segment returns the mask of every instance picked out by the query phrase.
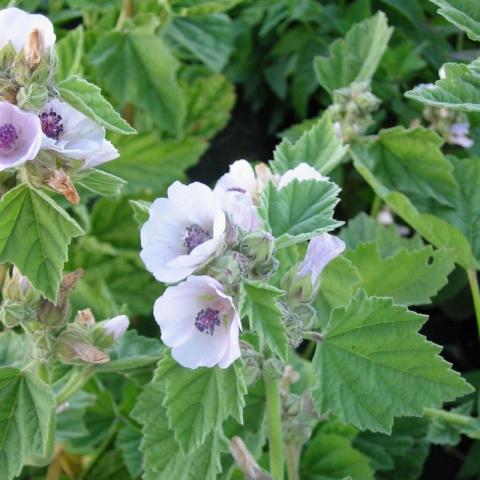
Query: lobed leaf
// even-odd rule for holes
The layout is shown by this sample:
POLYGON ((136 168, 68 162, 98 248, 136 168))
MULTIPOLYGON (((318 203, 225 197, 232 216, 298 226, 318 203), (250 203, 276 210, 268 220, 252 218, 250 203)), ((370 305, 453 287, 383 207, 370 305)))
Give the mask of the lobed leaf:
POLYGON ((438 12, 441 15, 456 26, 464 31, 471 40, 476 41, 480 41, 480 3, 476 0, 430 0, 439 7, 438 12))

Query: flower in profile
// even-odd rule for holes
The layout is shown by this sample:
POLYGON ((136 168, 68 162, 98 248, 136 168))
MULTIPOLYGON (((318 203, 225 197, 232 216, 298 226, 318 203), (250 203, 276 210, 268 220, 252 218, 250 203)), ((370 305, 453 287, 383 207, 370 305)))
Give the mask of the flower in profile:
POLYGON ((40 122, 36 115, 23 111, 14 105, 7 102, 0 102, 0 171, 10 168, 20 166, 29 160, 33 160, 38 154, 42 141, 42 132, 40 122))
POLYGON ((141 257, 148 270, 152 272, 156 279, 163 282, 174 283, 182 280, 203 266, 220 253, 223 245, 226 222, 225 214, 221 207, 221 202, 211 189, 205 185, 197 182, 188 185, 184 185, 177 181, 170 186, 167 193, 167 198, 160 198, 154 201, 149 210, 150 216, 141 229, 141 257))
POLYGON ((312 238, 308 246, 304 260, 300 265, 297 274, 300 277, 304 277, 310 274, 312 285, 316 283, 318 278, 324 269, 333 259, 342 254, 345 249, 345 243, 339 238, 327 233, 323 233, 312 238))
POLYGON ((315 168, 308 164, 304 162, 302 162, 293 169, 289 170, 282 175, 280 179, 278 184, 278 188, 281 189, 288 185, 288 184, 294 180, 303 181, 308 180, 325 181, 329 181, 328 177, 321 175, 315 168))
POLYGON ((122 336, 127 330, 129 326, 129 318, 125 315, 120 315, 108 320, 107 320, 102 323, 103 328, 107 334, 113 336, 114 340, 116 340, 122 336))
POLYGON ((44 107, 39 116, 44 137, 43 138, 42 149, 55 152, 66 158, 82 161, 82 169, 92 168, 118 157, 118 152, 112 144, 105 137, 105 128, 89 118, 65 102, 53 98, 44 107))
POLYGON ((48 18, 42 15, 36 14, 31 14, 14 7, 0 10, 0 48, 4 47, 10 42, 17 53, 28 44, 30 37, 33 32, 38 32, 42 38, 43 47, 47 49, 54 45, 56 38, 52 24, 48 18))
POLYGON ((239 333, 241 328, 240 319, 233 305, 232 298, 224 293, 222 285, 216 280, 208 276, 190 276, 187 280, 175 286, 168 287, 162 296, 154 304, 154 316, 160 328, 162 341, 168 346, 172 348, 172 356, 179 363, 186 368, 211 367, 217 365, 221 368, 227 368, 240 356, 239 333))
POLYGON ((258 189, 257 180, 254 169, 248 161, 244 160, 238 160, 231 164, 229 168, 229 172, 223 175, 217 182, 215 188, 215 192, 226 193, 232 193, 245 194, 253 198, 257 197, 258 189))
POLYGON ((470 131, 470 125, 468 121, 453 123, 449 128, 448 142, 451 144, 455 144, 467 149, 472 147, 475 141, 469 137, 470 131))

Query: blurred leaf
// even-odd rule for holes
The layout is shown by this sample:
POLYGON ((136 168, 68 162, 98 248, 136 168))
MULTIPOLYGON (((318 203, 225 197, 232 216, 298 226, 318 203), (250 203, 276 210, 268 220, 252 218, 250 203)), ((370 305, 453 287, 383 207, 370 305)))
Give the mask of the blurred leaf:
POLYGON ((136 201, 137 200, 130 200, 129 203, 133 211, 134 217, 138 225, 141 226, 148 220, 149 216, 149 209, 152 203, 140 200, 136 201))
POLYGON ((56 44, 56 52, 58 56, 58 68, 55 77, 56 81, 60 82, 74 75, 82 75, 83 71, 82 63, 82 58, 84 51, 84 30, 82 24, 75 29, 70 31, 60 40, 56 44))
POLYGON ((81 186, 94 193, 105 196, 114 196, 120 194, 126 182, 126 181, 116 176, 100 170, 90 169, 81 174, 74 180, 81 186))
POLYGON ((424 408, 437 406, 470 392, 472 388, 459 374, 450 369, 451 365, 439 356, 440 347, 428 341, 418 333, 426 318, 393 303, 391 299, 374 297, 368 298, 361 290, 346 308, 334 309, 329 322, 322 333, 324 339, 317 346, 313 361, 317 383, 313 395, 320 414, 329 412, 337 416, 343 423, 352 424, 359 428, 386 433, 391 433, 394 417, 422 415, 424 408))
POLYGON ((101 36, 93 49, 89 52, 89 60, 96 67, 100 81, 106 88, 118 101, 123 103, 130 102, 144 109, 148 112, 159 129, 176 135, 181 132, 185 114, 185 106, 176 77, 178 63, 164 44, 160 37, 133 32, 111 32, 101 36))
POLYGON ((140 448, 142 439, 141 432, 133 428, 129 425, 122 425, 117 435, 115 445, 117 450, 121 453, 124 463, 127 468, 129 473, 133 480, 134 480, 140 477, 143 471, 143 462, 142 453, 140 448))
POLYGON ((29 352, 27 340, 25 336, 17 334, 12 330, 7 330, 0 332, 0 366, 9 366, 21 368, 28 364, 29 357, 29 352))
POLYGON ((474 41, 480 41, 480 3, 476 0, 430 0, 439 7, 440 7, 437 12, 459 28, 466 32, 467 36, 474 41))
POLYGON ((329 57, 317 57, 314 62, 314 67, 319 83, 332 95, 334 90, 349 86, 352 82, 370 81, 373 76, 384 53, 393 30, 388 27, 386 16, 381 11, 374 16, 353 26, 349 31, 344 39, 337 40, 329 47, 329 57))

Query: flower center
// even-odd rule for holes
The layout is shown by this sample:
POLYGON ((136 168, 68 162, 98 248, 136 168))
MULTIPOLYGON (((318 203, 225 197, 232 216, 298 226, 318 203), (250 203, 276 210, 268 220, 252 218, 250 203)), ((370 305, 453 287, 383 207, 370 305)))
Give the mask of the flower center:
POLYGON ((184 247, 188 255, 193 251, 192 250, 201 244, 212 238, 212 237, 209 231, 204 229, 197 224, 193 224, 186 228, 184 236, 184 247))
POLYGON ((63 133, 64 129, 62 122, 62 116, 58 114, 52 109, 48 111, 42 112, 39 117, 40 118, 41 126, 43 132, 46 136, 55 140, 58 140, 61 133, 63 133))
POLYGON ((198 330, 207 334, 213 335, 216 326, 220 325, 219 311, 208 307, 199 311, 195 319, 195 325, 198 330))
POLYGON ((5 150, 11 150, 18 139, 19 138, 16 129, 13 125, 9 123, 4 123, 0 128, 0 149, 5 150))

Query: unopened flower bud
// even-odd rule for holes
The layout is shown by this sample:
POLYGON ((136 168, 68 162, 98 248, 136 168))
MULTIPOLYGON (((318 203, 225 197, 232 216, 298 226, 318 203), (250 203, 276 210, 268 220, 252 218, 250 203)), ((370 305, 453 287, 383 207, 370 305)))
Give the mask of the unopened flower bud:
POLYGON ((248 272, 252 263, 244 254, 237 252, 231 252, 217 258, 209 267, 209 275, 215 278, 224 285, 229 286, 237 286, 248 272))
POLYGON ((62 170, 55 170, 45 179, 45 184, 57 192, 65 197, 68 201, 74 205, 78 205, 80 198, 78 193, 73 183, 68 175, 62 170))
POLYGON ((240 251, 245 255, 253 260, 256 265, 262 264, 269 261, 274 254, 275 250, 275 239, 270 233, 262 230, 256 230, 245 235, 240 244, 240 251))
POLYGON ((4 300, 9 300, 13 302, 18 302, 23 303, 27 302, 32 303, 37 300, 39 297, 38 293, 34 290, 28 279, 14 266, 11 273, 7 273, 4 283, 2 293, 4 300))
POLYGON ((95 318, 90 308, 89 308, 82 310, 78 311, 74 321, 75 324, 79 325, 88 329, 89 328, 93 327, 95 324, 95 318))
POLYGON ((28 67, 33 70, 41 63, 43 56, 45 48, 45 43, 43 34, 39 29, 34 29, 30 34, 28 38, 27 44, 25 46, 25 61, 28 67))
POLYGON ((247 387, 248 386, 255 384, 259 379, 261 375, 261 370, 262 356, 248 343, 244 341, 240 342, 241 355, 244 365, 243 369, 243 373, 247 387))
POLYGON ((106 363, 110 360, 107 354, 93 345, 87 333, 78 327, 72 326, 66 330, 56 339, 55 348, 56 357, 62 362, 66 364, 101 364, 106 363))
POLYGON ((264 362, 263 367, 263 375, 268 378, 272 380, 280 380, 283 376, 284 370, 284 366, 282 362, 278 359, 274 358, 269 358, 264 362))

